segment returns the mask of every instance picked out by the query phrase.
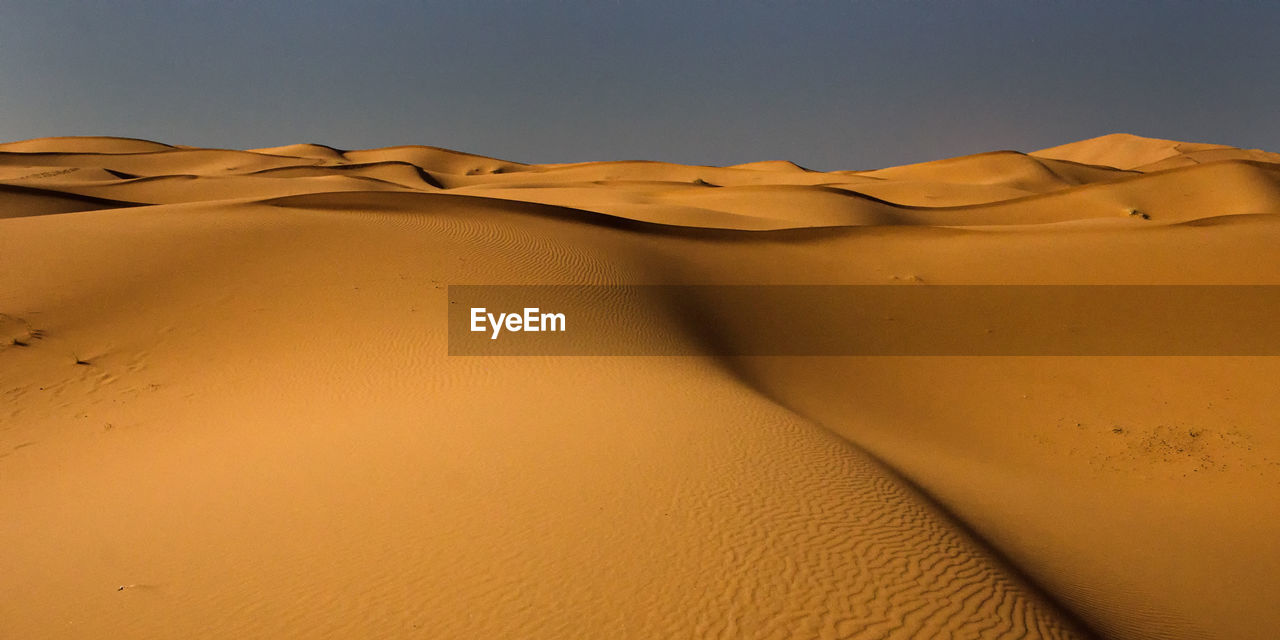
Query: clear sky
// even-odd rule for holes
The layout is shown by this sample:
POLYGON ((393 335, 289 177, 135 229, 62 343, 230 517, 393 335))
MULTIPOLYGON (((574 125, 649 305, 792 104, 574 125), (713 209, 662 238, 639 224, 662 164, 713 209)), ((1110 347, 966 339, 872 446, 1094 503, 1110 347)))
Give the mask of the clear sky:
POLYGON ((819 169, 870 168, 996 149, 1030 150, 1114 132, 1280 150, 1280 2, 943 2, 685 2, 606 0, 595 2, 374 2, 98 1, 0 2, 0 141, 59 135, 120 135, 190 145, 245 148, 313 141, 347 149, 424 143, 531 163, 640 158, 712 165, 784 158, 819 169))

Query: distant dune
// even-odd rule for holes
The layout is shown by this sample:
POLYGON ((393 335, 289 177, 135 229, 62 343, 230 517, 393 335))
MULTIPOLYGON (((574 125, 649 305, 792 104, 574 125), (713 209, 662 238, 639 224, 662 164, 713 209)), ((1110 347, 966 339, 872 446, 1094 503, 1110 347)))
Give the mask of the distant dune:
MULTIPOLYGON (((816 172, 782 160, 713 167, 634 161, 535 165, 416 145, 352 151, 308 143, 248 151, 193 148, 125 138, 51 138, 0 144, 0 543, 0 636, 19 638, 970 638, 1269 639, 1280 629, 1280 428, 1279 359, 1264 357, 448 357, 446 340, 447 286, 471 284, 1280 284, 1280 154, 1115 134, 1028 153, 1001 151, 871 171, 816 172)), ((670 318, 690 340, 708 331, 670 318)), ((637 330, 622 314, 617 335, 637 330)))

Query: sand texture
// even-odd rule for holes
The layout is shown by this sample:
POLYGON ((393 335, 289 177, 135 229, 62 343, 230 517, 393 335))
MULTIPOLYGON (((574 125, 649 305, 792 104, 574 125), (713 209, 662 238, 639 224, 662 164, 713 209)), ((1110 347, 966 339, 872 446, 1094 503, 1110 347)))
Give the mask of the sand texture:
MULTIPOLYGON (((119 138, 49 138, 0 145, 0 638, 1066 638, 1266 640, 1280 627, 1280 357, 448 357, 446 336, 447 286, 477 284, 1280 284, 1280 154, 1115 134, 1031 153, 1001 151, 879 170, 816 172, 780 160, 714 168, 641 161, 531 165, 421 146, 348 151, 306 144, 247 151, 194 148, 119 138)), ((618 338, 640 329, 619 314, 618 338)), ((670 320, 692 339, 705 330, 670 320)))

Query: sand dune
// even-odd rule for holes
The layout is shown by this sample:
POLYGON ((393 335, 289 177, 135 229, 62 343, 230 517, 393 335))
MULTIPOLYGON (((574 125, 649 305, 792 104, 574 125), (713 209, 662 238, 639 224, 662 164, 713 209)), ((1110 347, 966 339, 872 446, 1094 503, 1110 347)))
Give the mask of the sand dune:
MULTIPOLYGON (((1027 154, 1005 151, 872 171, 815 172, 781 160, 711 168, 645 161, 529 165, 423 146, 347 151, 310 143, 246 151, 189 148, 118 138, 48 138, 0 145, 0 505, 2 627, 14 637, 529 638, 1269 638, 1279 626, 1280 538, 1280 438, 1274 357, 466 357, 446 355, 450 284, 1280 284, 1280 161, 1267 152, 1112 135, 1027 154)), ((671 341, 699 342, 712 330, 659 303, 642 311, 602 298, 619 311, 617 340, 653 330, 638 318, 661 318, 671 341)))
POLYGON ((1249 150, 1214 144, 1190 143, 1148 138, 1126 134, 1113 134, 1032 152, 1031 156, 1147 172, 1224 160, 1249 160, 1273 163, 1280 162, 1280 154, 1256 150, 1249 150))
POLYGON ((400 146, 369 150, 358 150, 343 152, 348 161, 360 163, 397 161, 411 164, 431 173, 440 173, 456 175, 494 174, 527 168, 527 165, 498 159, 434 147, 416 146, 400 146))
POLYGON ((4 143, 0 143, 0 151, 18 153, 99 154, 133 154, 172 150, 173 146, 157 142, 130 138, 76 136, 78 137, 62 137, 42 138, 4 143))
POLYGON ((133 203, 68 193, 40 188, 0 184, 0 218, 33 216, 117 208, 136 206, 133 203))
POLYGON ((1000 151, 865 172, 860 174, 891 181, 937 182, 947 184, 980 185, 999 185, 1032 193, 1052 192, 1071 186, 1112 180, 1122 176, 1125 172, 1103 167, 1037 157, 1012 151, 1000 151))

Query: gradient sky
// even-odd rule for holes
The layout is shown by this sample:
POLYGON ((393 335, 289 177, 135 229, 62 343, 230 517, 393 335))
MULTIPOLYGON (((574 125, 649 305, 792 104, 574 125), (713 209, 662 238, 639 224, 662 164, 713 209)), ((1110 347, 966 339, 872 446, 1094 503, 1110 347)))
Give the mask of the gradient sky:
POLYGON ((651 159, 707 165, 785 158, 818 169, 865 169, 997 149, 1031 150, 1112 132, 1280 150, 1280 2, 627 2, 233 2, 0 2, 0 141, 59 135, 120 135, 188 145, 246 148, 314 141, 346 149, 424 143, 526 162, 651 159))

